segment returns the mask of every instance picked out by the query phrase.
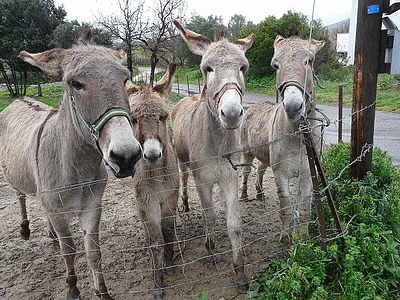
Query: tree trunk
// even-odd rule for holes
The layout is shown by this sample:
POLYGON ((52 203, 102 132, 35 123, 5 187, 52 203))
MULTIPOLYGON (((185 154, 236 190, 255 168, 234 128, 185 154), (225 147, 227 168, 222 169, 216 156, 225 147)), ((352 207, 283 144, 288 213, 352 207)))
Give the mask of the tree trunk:
POLYGON ((13 78, 14 90, 13 96, 20 96, 20 94, 18 82, 17 74, 15 70, 11 67, 10 70, 11 68, 12 78, 13 78))
POLYGON ((130 72, 131 72, 131 77, 133 72, 132 53, 132 45, 128 40, 127 47, 127 67, 130 72))
POLYGON ((150 85, 153 86, 154 79, 155 73, 155 69, 157 64, 159 60, 157 57, 156 53, 154 52, 152 52, 151 59, 151 66, 150 81, 150 85))
POLYGON ((0 63, 0 71, 6 82, 6 85, 9 92, 11 96, 16 96, 16 94, 13 89, 9 78, 7 75, 6 70, 5 70, 3 65, 4 64, 0 63))
POLYGON ((27 85, 27 69, 24 69, 24 70, 21 75, 21 95, 25 96, 26 95, 27 85))
POLYGON ((37 83, 38 87, 38 97, 42 97, 43 96, 41 87, 40 76, 40 71, 38 70, 36 70, 37 83))

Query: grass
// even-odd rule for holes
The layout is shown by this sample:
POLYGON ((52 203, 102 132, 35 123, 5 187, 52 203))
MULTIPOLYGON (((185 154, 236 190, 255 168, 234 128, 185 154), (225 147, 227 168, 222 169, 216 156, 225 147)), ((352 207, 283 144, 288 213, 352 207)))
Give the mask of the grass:
MULTIPOLYGON (((26 96, 31 97, 48 105, 53 107, 58 108, 61 100, 61 95, 63 88, 63 84, 54 83, 52 84, 48 84, 42 85, 42 91, 43 97, 37 97, 38 89, 36 85, 27 87, 27 91, 26 96)), ((0 92, 0 112, 13 102, 16 98, 11 96, 7 90, 0 92)))
MULTIPOLYGON (((400 113, 400 76, 398 75, 380 74, 378 77, 376 110, 380 110, 390 112, 400 113)), ((322 81, 321 83, 326 89, 322 89, 316 86, 316 96, 318 102, 323 103, 338 105, 339 84, 343 86, 343 104, 346 106, 351 106, 353 98, 353 83, 352 79, 341 81, 322 81)), ((266 78, 262 79, 246 79, 246 90, 252 92, 273 95, 276 93, 274 80, 266 78)))

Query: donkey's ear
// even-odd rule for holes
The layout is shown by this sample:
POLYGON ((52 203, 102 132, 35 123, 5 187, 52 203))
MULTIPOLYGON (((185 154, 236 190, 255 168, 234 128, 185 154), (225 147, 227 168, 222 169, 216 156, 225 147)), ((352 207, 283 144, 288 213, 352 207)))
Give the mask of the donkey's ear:
POLYGON ((234 44, 238 45, 240 49, 244 52, 246 52, 252 45, 256 38, 256 35, 254 34, 250 34, 247 38, 243 39, 239 39, 233 42, 234 44))
POLYGON ((121 62, 125 59, 126 55, 126 52, 123 50, 122 49, 118 50, 114 50, 106 48, 105 48, 119 63, 123 63, 121 62))
POLYGON ((177 20, 173 20, 173 22, 177 28, 180 34, 189 48, 192 52, 199 55, 203 55, 209 46, 212 42, 206 37, 200 34, 198 34, 183 27, 182 26, 177 20))
POLYGON ((133 81, 128 80, 125 85, 125 86, 127 90, 128 95, 130 95, 138 91, 140 89, 131 82, 133 81))
POLYGON ((176 70, 177 64, 173 62, 171 63, 170 63, 166 72, 160 81, 153 87, 153 91, 157 92, 163 96, 168 96, 171 92, 173 80, 176 70))
POLYGON ((277 35, 277 36, 274 42, 274 47, 278 47, 276 46, 280 44, 278 43, 280 43, 284 40, 286 39, 280 35, 277 35))
POLYGON ((61 74, 63 70, 62 68, 63 62, 69 50, 60 49, 60 48, 50 50, 46 51, 40 53, 32 54, 25 51, 21 51, 18 56, 20 58, 26 62, 41 69, 42 70, 51 75, 57 75, 61 74))
POLYGON ((325 44, 325 41, 321 41, 313 39, 312 39, 311 43, 311 47, 313 48, 314 53, 316 53, 320 50, 322 49, 325 44))

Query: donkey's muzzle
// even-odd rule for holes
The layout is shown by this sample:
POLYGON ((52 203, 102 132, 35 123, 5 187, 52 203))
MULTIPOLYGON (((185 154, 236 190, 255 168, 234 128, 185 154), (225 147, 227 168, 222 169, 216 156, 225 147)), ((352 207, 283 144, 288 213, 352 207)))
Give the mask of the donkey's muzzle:
POLYGON ((110 160, 114 166, 118 166, 118 168, 114 168, 109 165, 115 177, 120 178, 124 178, 129 176, 133 176, 135 173, 135 166, 136 164, 142 156, 142 153, 140 148, 132 155, 128 157, 124 155, 118 155, 118 154, 111 151, 109 157, 110 160))

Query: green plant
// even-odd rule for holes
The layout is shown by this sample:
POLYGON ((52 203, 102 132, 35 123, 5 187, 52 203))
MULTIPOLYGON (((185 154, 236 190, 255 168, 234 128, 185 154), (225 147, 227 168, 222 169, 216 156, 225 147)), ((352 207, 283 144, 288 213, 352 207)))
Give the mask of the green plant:
MULTIPOLYGON (((363 181, 350 181, 347 168, 349 163, 350 149, 350 144, 341 142, 324 153, 324 169, 327 177, 331 184, 331 189, 342 224, 345 229, 345 247, 342 253, 339 249, 339 240, 334 238, 329 242, 327 251, 321 251, 318 239, 311 239, 304 241, 295 237, 288 258, 281 258, 271 261, 266 271, 256 276, 247 295, 251 299, 388 299, 399 299, 400 273, 400 171, 391 164, 391 158, 378 148, 374 148, 372 169, 363 181)), ((335 228, 326 203, 324 203, 327 228, 335 228)), ((317 236, 319 232, 315 226, 310 228, 310 237, 317 236)))

